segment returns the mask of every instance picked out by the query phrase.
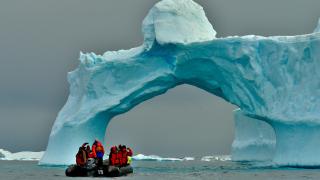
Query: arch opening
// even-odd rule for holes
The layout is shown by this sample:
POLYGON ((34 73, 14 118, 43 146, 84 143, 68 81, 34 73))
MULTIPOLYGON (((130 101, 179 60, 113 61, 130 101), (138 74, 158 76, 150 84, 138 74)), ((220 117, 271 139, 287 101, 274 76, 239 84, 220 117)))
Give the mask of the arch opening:
POLYGON ((214 154, 229 154, 231 151, 231 146, 234 136, 233 130, 234 128, 233 115, 232 111, 237 107, 216 96, 212 96, 212 93, 194 86, 185 84, 169 90, 166 94, 152 98, 138 105, 127 112, 113 117, 108 126, 105 139, 107 143, 107 147, 118 144, 127 144, 133 147, 139 153, 150 154, 154 154, 162 156, 172 156, 176 157, 183 156, 202 156, 214 154))

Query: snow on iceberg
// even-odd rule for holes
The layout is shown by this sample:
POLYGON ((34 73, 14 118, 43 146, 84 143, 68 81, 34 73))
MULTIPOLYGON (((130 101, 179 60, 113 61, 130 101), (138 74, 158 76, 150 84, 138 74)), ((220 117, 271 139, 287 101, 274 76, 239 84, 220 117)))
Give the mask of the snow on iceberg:
POLYGON ((231 160, 231 156, 229 155, 220 155, 218 156, 205 156, 201 158, 201 161, 207 161, 205 162, 216 161, 229 161, 231 160))
POLYGON ((237 161, 271 161, 274 156, 276 143, 276 139, 274 129, 267 123, 263 121, 251 118, 247 116, 239 109, 234 111, 235 131, 235 136, 234 140, 232 144, 232 160, 237 161))
POLYGON ((176 43, 187 44, 195 42, 199 42, 208 41, 215 39, 216 33, 212 26, 208 20, 202 7, 196 3, 191 0, 163 0, 158 3, 151 9, 146 17, 143 22, 142 30, 144 34, 144 44, 147 48, 151 48, 155 41, 160 44, 176 43))
POLYGON ((215 32, 205 16, 203 9, 191 0, 163 0, 155 5, 143 22, 144 42, 142 46, 134 49, 107 53, 102 57, 93 53, 81 54, 79 67, 68 75, 68 80, 70 84, 70 93, 67 102, 58 115, 51 132, 46 152, 40 162, 42 164, 66 164, 74 162, 74 156, 79 146, 84 142, 92 142, 95 138, 103 139, 108 124, 113 117, 126 112, 143 102, 181 84, 190 84, 222 98, 229 102, 238 106, 245 115, 269 123, 274 129, 277 143, 272 161, 280 165, 320 165, 320 154, 316 152, 320 144, 320 97, 319 85, 320 73, 320 33, 295 36, 281 36, 271 37, 251 36, 220 38, 215 38, 215 32))
POLYGON ((316 28, 314 31, 314 33, 320 32, 320 18, 319 18, 317 27, 316 28))
POLYGON ((12 153, 8 151, 1 149, 0 150, 0 160, 10 160, 33 161, 39 161, 43 155, 45 153, 43 152, 32 152, 26 151, 22 152, 12 153))
POLYGON ((141 154, 139 154, 132 157, 132 159, 136 161, 191 161, 195 159, 196 158, 191 157, 179 158, 165 158, 155 155, 149 155, 149 156, 141 154))

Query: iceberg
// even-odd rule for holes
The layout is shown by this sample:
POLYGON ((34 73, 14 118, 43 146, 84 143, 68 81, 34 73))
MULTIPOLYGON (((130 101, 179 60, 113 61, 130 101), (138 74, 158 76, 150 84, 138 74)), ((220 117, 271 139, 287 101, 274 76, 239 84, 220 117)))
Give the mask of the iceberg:
POLYGON ((212 161, 230 161, 231 159, 230 155, 220 155, 218 156, 205 156, 201 158, 201 161, 211 162, 212 161))
POLYGON ((318 21, 318 24, 315 30, 314 29, 314 33, 320 32, 320 18, 318 21))
POLYGON ((272 161, 275 151, 276 143, 276 139, 274 129, 267 123, 263 121, 246 116, 240 109, 234 110, 235 136, 234 140, 232 144, 232 157, 231 155, 233 161, 272 161))
MULTIPOLYGON (((139 47, 128 50, 122 50, 115 52, 107 52, 103 55, 97 55, 93 53, 81 53, 79 67, 68 74, 68 81, 70 85, 70 93, 66 103, 59 113, 51 131, 46 151, 39 164, 69 164, 74 162, 74 156, 79 146, 84 142, 92 142, 95 138, 103 139, 106 131, 106 127, 113 117, 128 111, 144 101, 164 93, 170 89, 183 84, 193 85, 221 98, 239 107, 244 115, 267 123, 274 129, 276 144, 272 161, 279 165, 290 165, 307 166, 320 165, 320 154, 316 152, 320 144, 320 97, 319 85, 320 71, 320 33, 292 36, 279 36, 265 37, 252 35, 237 37, 215 38, 216 33, 207 19, 202 7, 191 0, 162 0, 153 7, 143 22, 144 43, 139 47)), ((253 131, 251 125, 248 130, 253 131)))
POLYGON ((193 157, 176 158, 165 158, 155 155, 148 155, 138 154, 134 156, 133 155, 132 160, 137 161, 191 161, 196 159, 193 157))
POLYGON ((12 153, 9 151, 2 149, 0 149, 0 160, 5 160, 9 161, 13 160, 26 161, 39 161, 43 155, 44 154, 43 150, 42 152, 34 152, 26 151, 14 153, 12 153))

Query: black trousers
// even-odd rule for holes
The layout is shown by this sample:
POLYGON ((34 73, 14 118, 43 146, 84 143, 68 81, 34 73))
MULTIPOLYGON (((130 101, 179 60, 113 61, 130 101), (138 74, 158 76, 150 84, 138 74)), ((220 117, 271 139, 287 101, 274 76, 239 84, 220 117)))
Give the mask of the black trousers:
POLYGON ((96 158, 97 166, 102 166, 103 164, 103 158, 96 158))

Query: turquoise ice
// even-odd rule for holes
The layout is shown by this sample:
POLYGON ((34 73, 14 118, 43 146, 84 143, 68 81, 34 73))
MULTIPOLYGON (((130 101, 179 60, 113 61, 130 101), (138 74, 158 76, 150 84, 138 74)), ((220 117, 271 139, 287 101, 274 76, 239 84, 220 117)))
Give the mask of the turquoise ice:
POLYGON ((269 124, 264 121, 252 118, 247 116, 239 109, 234 111, 235 135, 234 140, 232 144, 232 160, 237 161, 268 161, 268 162, 272 160, 274 156, 276 144, 276 139, 274 130, 269 124))
POLYGON ((244 115, 266 122, 274 129, 276 140, 275 154, 270 158, 274 163, 282 165, 320 165, 320 153, 316 152, 320 145, 320 70, 320 34, 316 32, 311 34, 295 36, 262 37, 253 35, 237 37, 216 38, 216 33, 206 17, 202 7, 191 0, 163 0, 156 4, 150 11, 143 23, 144 43, 139 47, 128 50, 123 50, 97 55, 93 53, 80 54, 80 63, 78 68, 68 74, 68 80, 70 84, 70 94, 67 102, 58 115, 51 132, 46 152, 40 162, 42 164, 69 164, 74 162, 74 155, 81 144, 86 141, 91 142, 96 138, 103 139, 108 123, 117 115, 127 112, 138 104, 163 93, 170 89, 183 84, 193 85, 238 106, 244 115))

